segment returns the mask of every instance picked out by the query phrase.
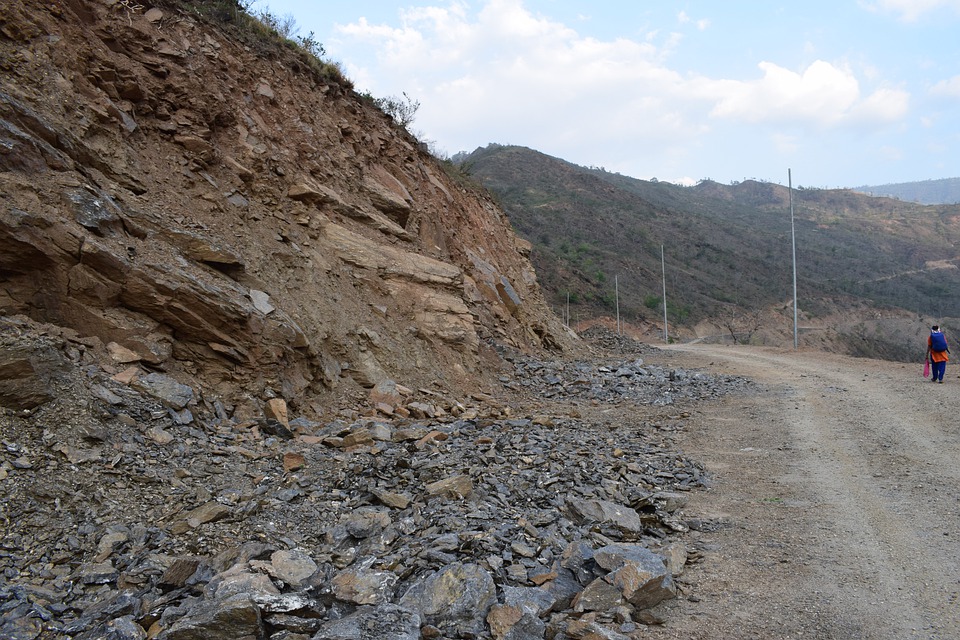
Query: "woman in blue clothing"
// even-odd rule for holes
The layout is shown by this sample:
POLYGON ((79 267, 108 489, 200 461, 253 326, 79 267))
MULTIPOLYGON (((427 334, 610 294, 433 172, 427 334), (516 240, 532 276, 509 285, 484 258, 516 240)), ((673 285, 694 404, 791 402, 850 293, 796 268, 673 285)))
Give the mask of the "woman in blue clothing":
POLYGON ((937 324, 931 327, 931 333, 928 339, 927 357, 932 364, 932 373, 931 382, 943 383, 943 378, 945 371, 945 367, 948 360, 949 348, 945 337, 937 324))

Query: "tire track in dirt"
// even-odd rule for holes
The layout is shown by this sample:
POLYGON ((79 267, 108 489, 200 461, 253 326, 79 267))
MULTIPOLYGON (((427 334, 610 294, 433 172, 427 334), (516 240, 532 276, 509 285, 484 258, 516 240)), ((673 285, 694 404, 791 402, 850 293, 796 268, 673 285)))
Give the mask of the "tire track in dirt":
POLYGON ((699 536, 708 549, 717 548, 689 578, 693 590, 711 591, 709 580, 730 585, 748 584, 767 597, 735 597, 718 590, 692 604, 681 602, 676 606, 701 626, 689 626, 685 635, 669 635, 685 630, 671 618, 661 637, 702 637, 703 623, 714 624, 715 637, 922 638, 960 638, 957 602, 960 569, 960 441, 956 417, 960 404, 956 378, 941 386, 924 382, 917 367, 817 353, 683 344, 668 349, 687 366, 750 377, 763 387, 759 395, 731 400, 717 412, 705 407, 702 426, 689 437, 687 454, 716 470, 717 488, 692 500, 690 507, 721 515, 729 526, 699 536))

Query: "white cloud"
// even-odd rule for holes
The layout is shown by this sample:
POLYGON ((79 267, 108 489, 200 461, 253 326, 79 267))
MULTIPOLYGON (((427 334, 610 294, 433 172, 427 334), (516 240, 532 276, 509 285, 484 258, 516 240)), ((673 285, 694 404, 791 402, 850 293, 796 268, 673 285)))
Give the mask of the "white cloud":
POLYGON ((858 74, 846 65, 818 60, 798 72, 768 61, 759 64, 760 75, 751 79, 712 78, 695 72, 679 73, 670 64, 685 43, 678 32, 645 32, 641 38, 604 40, 585 36, 575 29, 527 10, 521 0, 488 0, 472 11, 474 3, 458 2, 406 11, 396 29, 361 20, 341 28, 339 33, 379 57, 378 86, 363 86, 359 80, 375 77, 362 68, 349 70, 359 89, 385 96, 407 93, 421 104, 413 129, 449 152, 466 151, 491 142, 523 145, 583 165, 593 164, 630 175, 689 176, 692 165, 709 163, 712 156, 729 158, 731 154, 722 150, 730 140, 744 141, 752 136, 736 130, 737 124, 769 123, 784 131, 773 137, 754 136, 756 149, 747 162, 759 162, 761 152, 792 157, 815 146, 808 136, 818 130, 886 123, 903 118, 910 104, 907 92, 882 86, 882 78, 859 76, 879 89, 863 90, 858 74))
POLYGON ((870 95, 849 110, 849 119, 856 123, 893 122, 901 119, 907 114, 909 107, 909 94, 901 90, 881 88, 870 95))
POLYGON ((941 81, 936 84, 930 89, 930 93, 936 96, 953 97, 960 98, 960 75, 958 75, 946 80, 941 81))
POLYGON ((795 136, 779 133, 775 133, 772 137, 773 146, 778 152, 784 155, 789 155, 794 153, 800 148, 799 139, 795 136))
POLYGON ((890 13, 896 15, 904 22, 916 22, 921 18, 942 8, 949 9, 960 13, 960 0, 877 0, 870 2, 864 0, 859 4, 867 10, 875 12, 890 13))
POLYGON ((760 79, 752 81, 724 81, 708 82, 707 92, 715 95, 716 104, 710 114, 715 117, 752 122, 795 122, 826 126, 835 125, 850 121, 889 121, 904 116, 908 103, 908 96, 905 92, 889 89, 881 89, 862 99, 858 81, 850 70, 817 59, 800 74, 769 62, 761 62, 758 66, 764 73, 760 79))
MULTIPOLYGON (((381 60, 396 63, 398 83, 403 83, 408 69, 415 68, 429 95, 415 95, 438 128, 469 130, 470 122, 496 123, 521 130, 546 129, 584 133, 589 128, 599 137, 622 135, 622 127, 663 135, 665 127, 672 131, 692 130, 681 110, 668 103, 683 95, 681 77, 660 63, 665 51, 651 42, 622 39, 604 41, 581 36, 567 26, 530 14, 518 0, 492 0, 472 19, 455 3, 451 10, 435 8, 405 12, 401 29, 374 26, 363 21, 341 28, 342 33, 379 43, 381 60)), ((376 88, 380 93, 395 94, 404 87, 376 88)), ((676 46, 676 39, 670 35, 665 46, 676 46)))
MULTIPOLYGON (((488 0, 479 14, 479 24, 489 33, 504 39, 544 39, 549 42, 574 36, 576 32, 559 23, 535 16, 525 9, 522 2, 518 0, 488 0)), ((516 40, 519 45, 524 40, 516 40)))
POLYGON ((903 159, 904 155, 902 149, 888 145, 880 147, 879 152, 880 156, 886 160, 891 161, 898 161, 903 159))
POLYGON ((685 24, 693 22, 699 31, 705 31, 709 26, 711 22, 707 19, 699 19, 695 21, 684 11, 680 11, 677 15, 677 21, 681 24, 685 24))

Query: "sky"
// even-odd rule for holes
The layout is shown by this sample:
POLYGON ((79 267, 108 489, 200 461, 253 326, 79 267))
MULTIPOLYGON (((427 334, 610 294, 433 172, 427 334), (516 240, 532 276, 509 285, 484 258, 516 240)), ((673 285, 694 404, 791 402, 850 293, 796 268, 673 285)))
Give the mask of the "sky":
POLYGON ((301 37, 311 33, 361 92, 420 103, 409 130, 443 157, 495 143, 524 146, 573 163, 639 178, 691 184, 708 178, 725 184, 754 179, 787 185, 789 169, 794 187, 832 188, 960 177, 960 0, 731 0, 726 2, 653 0, 464 0, 338 1, 257 0, 250 9, 292 19, 301 37))

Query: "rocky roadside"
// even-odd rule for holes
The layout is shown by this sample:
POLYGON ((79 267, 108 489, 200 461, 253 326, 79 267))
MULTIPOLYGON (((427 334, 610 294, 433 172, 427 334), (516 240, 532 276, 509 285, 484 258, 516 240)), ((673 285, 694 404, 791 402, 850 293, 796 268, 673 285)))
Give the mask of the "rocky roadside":
POLYGON ((7 318, 0 334, 0 394, 2 430, 0 457, 0 636, 17 640, 44 638, 163 640, 262 638, 281 640, 464 638, 641 638, 643 625, 662 622, 655 605, 677 595, 676 577, 700 555, 683 534, 699 523, 684 516, 685 495, 708 482, 703 467, 677 450, 673 439, 699 402, 745 389, 747 382, 652 364, 657 350, 601 332, 591 337, 600 354, 594 361, 550 362, 502 351, 513 370, 500 376, 501 387, 451 399, 438 389, 410 389, 386 380, 372 389, 365 403, 341 409, 336 419, 321 423, 290 415, 282 398, 264 398, 262 418, 236 421, 220 402, 159 372, 106 364, 95 346, 32 323, 7 318))

